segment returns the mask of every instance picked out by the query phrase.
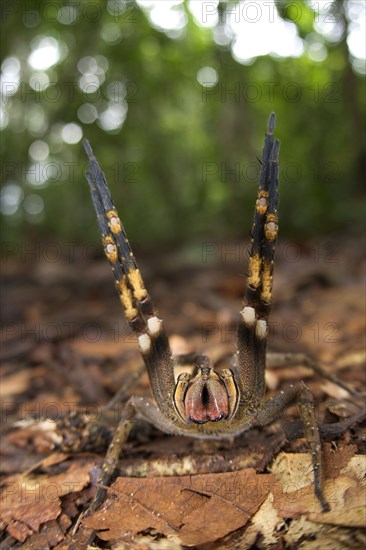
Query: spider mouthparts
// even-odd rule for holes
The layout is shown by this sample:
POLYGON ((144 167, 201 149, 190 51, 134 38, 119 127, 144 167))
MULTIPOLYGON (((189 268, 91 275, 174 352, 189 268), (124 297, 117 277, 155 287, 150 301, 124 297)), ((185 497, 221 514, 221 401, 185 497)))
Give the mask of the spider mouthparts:
POLYGON ((198 424, 202 424, 210 421, 217 422, 229 415, 228 414, 229 409, 228 402, 228 396, 225 388, 221 382, 211 378, 201 377, 193 382, 186 392, 185 399, 185 408, 186 414, 190 421, 198 424))

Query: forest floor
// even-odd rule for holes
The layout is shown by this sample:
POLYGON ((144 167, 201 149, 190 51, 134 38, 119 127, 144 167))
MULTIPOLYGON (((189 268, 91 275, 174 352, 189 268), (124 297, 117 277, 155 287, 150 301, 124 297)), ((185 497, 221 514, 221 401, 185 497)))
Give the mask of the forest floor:
MULTIPOLYGON (((22 261, 6 260, 2 275, 2 301, 1 458, 2 492, 0 518, 1 548, 83 548, 82 529, 75 536, 73 527, 93 496, 104 449, 75 453, 60 452, 56 421, 78 409, 93 418, 141 363, 135 339, 125 322, 107 262, 94 260, 82 254, 72 262, 63 257, 50 262, 51 249, 33 258, 25 255, 22 261)), ((120 458, 118 476, 99 510, 84 522, 83 530, 96 530, 95 546, 124 550, 196 548, 202 550, 260 548, 365 548, 366 422, 353 426, 340 440, 323 442, 324 490, 332 511, 322 512, 313 492, 311 463, 304 440, 287 438, 281 421, 264 429, 248 431, 235 440, 209 441, 166 435, 156 429, 137 422, 120 458)), ((304 352, 359 392, 365 391, 364 348, 365 321, 364 268, 356 240, 330 238, 300 246, 287 243, 278 246, 274 283, 274 304, 270 325, 269 352, 304 352)), ((141 256, 140 269, 168 332, 175 355, 198 350, 218 363, 234 350, 235 328, 245 286, 246 246, 235 243, 210 244, 158 257, 141 256)), ((365 404, 344 389, 314 373, 302 364, 280 367, 271 361, 265 375, 269 397, 294 382, 304 379, 315 397, 318 417, 324 422, 336 423, 361 412, 365 404)), ((148 377, 144 374, 132 394, 149 395, 148 377)), ((298 418, 295 406, 284 415, 290 424, 298 418)))

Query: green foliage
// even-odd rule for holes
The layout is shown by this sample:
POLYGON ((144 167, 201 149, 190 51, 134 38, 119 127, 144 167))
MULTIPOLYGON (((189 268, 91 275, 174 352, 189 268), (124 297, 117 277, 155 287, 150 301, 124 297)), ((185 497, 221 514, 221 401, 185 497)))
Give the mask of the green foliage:
MULTIPOLYGON (((108 12, 105 2, 93 2, 95 21, 90 3, 88 12, 84 9, 73 23, 59 22, 56 17, 64 2, 54 0, 45 14, 38 2, 25 2, 23 10, 18 7, 6 16, 2 51, 4 57, 17 56, 21 65, 19 90, 8 97, 6 105, 9 121, 3 131, 3 183, 20 185, 22 195, 17 209, 3 216, 4 240, 45 239, 86 242, 97 239, 97 228, 84 174, 86 163, 81 141, 71 145, 60 138, 64 124, 77 123, 89 141, 107 177, 118 209, 132 240, 151 244, 182 243, 192 239, 237 237, 247 230, 252 214, 263 136, 270 111, 277 113, 277 134, 281 141, 281 234, 304 236, 327 232, 361 222, 362 212, 360 205, 363 154, 362 121, 365 113, 362 78, 353 71, 346 40, 349 21, 342 4, 338 15, 346 30, 337 41, 329 42, 314 29, 314 14, 306 1, 298 2, 302 16, 298 18, 292 3, 278 2, 279 14, 287 21, 292 21, 305 43, 317 41, 327 49, 327 58, 321 62, 312 60, 305 52, 301 57, 260 56, 245 66, 234 59, 229 44, 219 46, 213 39, 213 29, 200 27, 184 3, 187 22, 184 30, 177 38, 155 28, 144 10, 131 3, 121 2, 118 15, 108 12), (53 84, 36 92, 28 82, 36 70, 26 63, 35 39, 41 36, 54 38, 67 52, 60 62, 43 71, 53 84), (54 177, 36 185, 30 184, 27 172, 32 164, 28 149, 36 139, 49 145, 48 166, 60 165, 54 177), (81 74, 77 63, 87 56, 108 62, 104 81, 94 94, 86 94, 78 84, 81 74), (125 86, 125 95, 112 101, 127 108, 125 122, 115 130, 100 126, 100 115, 120 91, 113 81, 125 86), (204 87, 197 81, 197 72, 208 66, 217 71, 218 81, 214 87, 204 87), (79 108, 86 103, 97 109, 99 118, 91 124, 79 121, 79 108), (34 206, 34 196, 42 198, 44 207, 39 213, 34 206), (29 24, 30 14, 38 15, 37 24, 29 24)), ((230 3, 219 6, 223 13, 230 3)))

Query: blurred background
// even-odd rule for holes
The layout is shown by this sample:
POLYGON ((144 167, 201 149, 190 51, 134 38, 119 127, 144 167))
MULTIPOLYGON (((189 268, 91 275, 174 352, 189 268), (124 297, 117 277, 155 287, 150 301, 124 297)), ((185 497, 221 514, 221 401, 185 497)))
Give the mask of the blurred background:
POLYGON ((365 2, 357 0, 235 1, 199 0, 121 0, 74 2, 28 0, 24 2, 2 2, 3 37, 1 75, 2 180, 1 205, 3 232, 3 255, 17 257, 20 242, 99 243, 98 232, 84 174, 87 165, 81 139, 88 138, 106 175, 131 240, 150 250, 213 239, 243 238, 251 223, 263 137, 271 110, 277 113, 277 135, 281 141, 281 234, 299 240, 346 230, 359 233, 364 212, 362 202, 365 143, 363 138, 365 53, 365 2))

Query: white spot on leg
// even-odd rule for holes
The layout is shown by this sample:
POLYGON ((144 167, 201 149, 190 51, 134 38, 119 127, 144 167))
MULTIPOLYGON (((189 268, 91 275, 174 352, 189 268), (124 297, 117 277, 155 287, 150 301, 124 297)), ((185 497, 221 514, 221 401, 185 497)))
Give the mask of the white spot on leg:
POLYGON ((151 342, 150 338, 148 334, 143 334, 138 337, 138 341, 141 352, 144 353, 148 352, 150 350, 151 342))
POLYGON ((149 332, 153 335, 157 334, 160 332, 160 328, 162 323, 162 320, 155 316, 150 318, 149 318, 147 322, 149 332))
POLYGON ((255 321, 255 310, 254 308, 249 306, 245 306, 242 311, 241 313, 243 320, 245 324, 253 324, 255 321))
POLYGON ((256 326, 256 336, 261 339, 263 339, 267 337, 267 322, 264 320, 258 320, 256 326))

